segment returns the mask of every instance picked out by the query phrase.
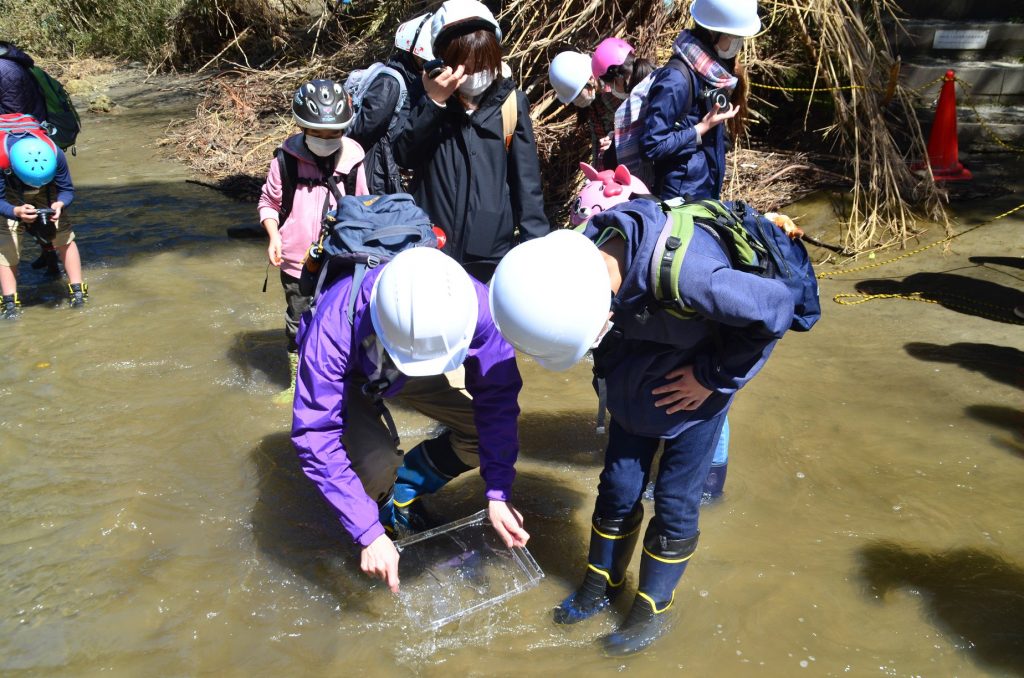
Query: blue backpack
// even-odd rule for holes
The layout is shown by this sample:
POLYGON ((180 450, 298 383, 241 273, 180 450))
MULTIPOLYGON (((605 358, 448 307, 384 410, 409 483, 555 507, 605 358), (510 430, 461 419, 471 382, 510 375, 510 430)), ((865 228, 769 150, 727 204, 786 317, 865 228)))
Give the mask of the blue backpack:
POLYGON ((651 288, 659 307, 680 318, 694 318, 698 313, 686 306, 681 297, 678 282, 680 269, 695 227, 701 227, 713 235, 728 253, 734 269, 780 280, 787 285, 794 302, 794 314, 790 329, 796 331, 808 331, 821 316, 816 276, 802 241, 790 239, 783 230, 744 202, 725 203, 714 200, 700 200, 678 204, 664 204, 667 217, 652 260, 650 276, 651 288))
MULTIPOLYGON (((437 247, 437 241, 430 218, 415 202, 411 195, 402 193, 379 196, 340 196, 337 200, 337 208, 326 213, 319 239, 312 244, 307 255, 300 278, 300 293, 312 297, 311 308, 315 314, 316 303, 324 287, 344 273, 353 273, 353 290, 357 289, 367 269, 372 269, 391 259, 401 251, 414 247, 437 247)), ((349 296, 347 315, 349 321, 353 322, 356 293, 349 296)))

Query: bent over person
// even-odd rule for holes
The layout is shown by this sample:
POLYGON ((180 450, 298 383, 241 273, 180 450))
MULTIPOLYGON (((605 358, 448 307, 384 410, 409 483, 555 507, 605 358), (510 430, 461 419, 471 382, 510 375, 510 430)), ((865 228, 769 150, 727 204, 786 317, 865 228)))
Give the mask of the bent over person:
POLYGON ((655 484, 654 512, 642 539, 638 587, 629 615, 619 629, 601 640, 607 653, 620 656, 646 648, 666 630, 666 612, 673 603, 675 589, 697 545, 701 497, 723 422, 736 392, 758 372, 793 319, 794 303, 785 283, 734 269, 728 254, 711 233, 695 227, 691 242, 679 246, 680 267, 671 266, 670 284, 678 286, 693 316, 685 319, 672 315, 653 298, 652 269, 664 261, 656 254, 665 218, 657 201, 639 199, 603 211, 591 219, 584 234, 563 230, 517 247, 499 264, 492 282, 492 306, 496 324, 511 343, 549 369, 562 370, 574 364, 606 332, 594 354, 594 373, 605 379, 612 422, 593 515, 588 561, 579 589, 554 609, 555 623, 579 623, 604 609, 624 589, 625 575, 643 526, 642 496, 659 443, 664 445, 655 484))
POLYGON ((522 517, 509 503, 518 449, 518 395, 522 384, 512 348, 500 335, 491 320, 486 287, 469 276, 455 260, 434 249, 419 247, 400 252, 391 262, 368 271, 358 283, 352 274, 341 277, 323 293, 312 316, 306 314, 299 331, 300 353, 293 414, 292 441, 299 454, 304 472, 318 487, 354 541, 362 548, 360 568, 369 575, 380 577, 397 593, 399 555, 385 531, 389 528, 423 528, 424 515, 418 502, 422 496, 436 491, 458 475, 478 465, 485 481, 490 521, 507 546, 524 546, 530 535, 522 528, 522 517), (442 436, 422 442, 403 456, 396 450, 397 440, 381 400, 396 397, 448 427, 442 436), (464 367, 464 389, 453 373, 464 367))

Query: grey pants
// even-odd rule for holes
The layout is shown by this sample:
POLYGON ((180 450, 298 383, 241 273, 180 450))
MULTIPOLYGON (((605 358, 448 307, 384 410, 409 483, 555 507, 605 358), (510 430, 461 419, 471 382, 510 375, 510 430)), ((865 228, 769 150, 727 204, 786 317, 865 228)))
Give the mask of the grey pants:
MULTIPOLYGON (((360 385, 348 384, 345 395, 345 432, 342 439, 354 470, 360 479, 368 496, 378 501, 386 497, 395 481, 395 474, 402 461, 402 452, 397 449, 377 407, 368 396, 362 393, 360 385)), ((444 375, 425 377, 410 377, 397 397, 416 410, 448 427, 451 432, 451 445, 456 456, 465 466, 479 467, 478 436, 473 417, 472 397, 465 389, 464 369, 460 368, 444 375)))
POLYGON ((286 304, 285 315, 285 332, 288 343, 288 353, 298 353, 296 338, 300 320, 303 313, 309 309, 311 298, 300 293, 299 288, 299 279, 291 276, 281 271, 280 276, 282 286, 284 290, 286 304))

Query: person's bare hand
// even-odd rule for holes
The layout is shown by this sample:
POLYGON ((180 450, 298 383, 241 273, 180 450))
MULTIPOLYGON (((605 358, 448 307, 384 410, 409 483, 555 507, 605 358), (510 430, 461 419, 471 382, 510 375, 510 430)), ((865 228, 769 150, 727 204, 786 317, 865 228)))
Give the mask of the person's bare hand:
POLYGON ((724 109, 716 103, 712 108, 696 126, 699 133, 703 136, 716 126, 736 116, 739 112, 739 107, 730 103, 728 107, 724 109))
POLYGON ((267 251, 270 263, 275 266, 280 266, 283 260, 282 255, 282 241, 280 235, 277 233, 273 233, 270 237, 269 243, 267 251))
POLYGON ((505 501, 490 500, 488 508, 488 513, 490 521, 495 530, 502 539, 506 546, 511 547, 515 546, 524 547, 531 536, 523 528, 523 518, 520 512, 505 501))
POLYGON ((613 142, 612 134, 599 138, 599 148, 602 153, 608 150, 613 142))
POLYGON ((28 223, 33 223, 37 218, 37 212, 35 206, 28 204, 24 204, 15 207, 13 211, 18 220, 28 223))
POLYGON ((54 213, 51 218, 51 221, 55 222, 59 221, 61 217, 64 204, 62 201, 56 201, 51 204, 51 209, 53 209, 54 213))
POLYGON ((444 105, 461 84, 466 81, 467 76, 463 65, 459 65, 454 71, 448 66, 435 78, 430 78, 425 72, 422 76, 422 80, 426 92, 430 99, 439 105, 444 105))
POLYGON ((394 594, 399 592, 399 583, 398 570, 399 554, 391 540, 386 534, 382 534, 361 551, 361 570, 369 576, 382 579, 394 594))
POLYGON ((669 372, 665 377, 670 382, 652 390, 652 395, 665 395, 654 403, 659 407, 666 407, 666 414, 673 414, 680 411, 689 410, 694 410, 700 407, 712 392, 697 381, 693 374, 693 366, 689 365, 669 372))

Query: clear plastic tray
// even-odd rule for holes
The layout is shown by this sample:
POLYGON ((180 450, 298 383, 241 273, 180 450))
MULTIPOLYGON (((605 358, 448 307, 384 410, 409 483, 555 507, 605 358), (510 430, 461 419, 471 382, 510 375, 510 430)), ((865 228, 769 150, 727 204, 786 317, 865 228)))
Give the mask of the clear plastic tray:
POLYGON ((398 541, 394 544, 400 552, 399 573, 401 584, 399 597, 409 617, 423 628, 435 629, 473 613, 491 607, 535 586, 545 575, 526 548, 506 547, 489 522, 486 510, 470 516, 398 541))

